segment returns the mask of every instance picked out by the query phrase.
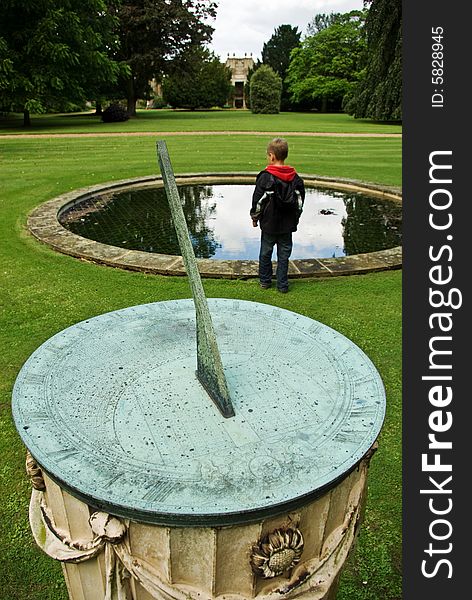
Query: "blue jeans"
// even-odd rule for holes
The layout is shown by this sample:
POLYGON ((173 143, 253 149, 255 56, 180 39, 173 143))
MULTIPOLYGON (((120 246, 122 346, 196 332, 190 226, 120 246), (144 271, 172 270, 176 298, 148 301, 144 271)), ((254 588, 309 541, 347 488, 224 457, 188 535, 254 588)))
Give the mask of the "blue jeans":
POLYGON ((274 245, 277 245, 277 268, 276 272, 277 288, 283 290, 288 289, 288 266, 289 258, 291 254, 293 245, 291 232, 280 234, 270 234, 261 232, 261 244, 259 258, 259 276, 261 284, 270 284, 272 279, 272 256, 274 245))

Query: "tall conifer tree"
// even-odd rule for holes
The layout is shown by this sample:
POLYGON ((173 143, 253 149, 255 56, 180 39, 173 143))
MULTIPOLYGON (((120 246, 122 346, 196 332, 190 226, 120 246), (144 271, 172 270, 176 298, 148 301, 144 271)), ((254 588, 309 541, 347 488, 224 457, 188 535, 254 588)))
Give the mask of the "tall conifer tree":
POLYGON ((286 110, 291 107, 290 97, 285 80, 290 62, 290 57, 292 50, 300 45, 301 32, 297 28, 290 25, 285 24, 276 28, 273 35, 264 45, 262 51, 262 63, 271 67, 282 78, 282 84, 281 109, 286 110))
POLYGON ((366 22, 367 44, 368 49, 367 53, 368 59, 364 75, 351 96, 345 103, 345 110, 357 118, 368 118, 385 121, 402 120, 402 5, 401 0, 365 0, 365 4, 371 4, 366 22))

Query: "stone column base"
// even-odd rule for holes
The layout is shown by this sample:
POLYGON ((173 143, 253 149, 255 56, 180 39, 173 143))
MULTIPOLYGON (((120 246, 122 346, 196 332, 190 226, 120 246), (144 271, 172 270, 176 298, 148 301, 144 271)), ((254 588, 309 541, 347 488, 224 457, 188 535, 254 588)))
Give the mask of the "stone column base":
POLYGON ((352 472, 327 493, 299 509, 260 522, 228 527, 171 527, 133 522, 95 511, 63 490, 43 472, 43 484, 35 471, 35 483, 30 506, 30 522, 36 542, 50 556, 62 562, 66 581, 71 600, 247 600, 273 600, 293 598, 308 600, 334 600, 342 568, 355 540, 364 507, 368 467, 372 452, 369 452, 352 472))

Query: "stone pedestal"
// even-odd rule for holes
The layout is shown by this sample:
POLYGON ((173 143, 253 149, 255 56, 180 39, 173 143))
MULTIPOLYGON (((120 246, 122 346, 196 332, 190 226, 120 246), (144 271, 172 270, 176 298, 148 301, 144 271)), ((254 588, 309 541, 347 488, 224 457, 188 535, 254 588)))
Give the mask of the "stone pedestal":
POLYGON ((272 600, 295 597, 308 600, 334 600, 342 567, 353 545, 360 523, 365 497, 370 451, 357 467, 331 490, 305 506, 255 523, 224 527, 168 527, 115 518, 95 510, 63 490, 44 473, 44 489, 33 491, 30 508, 30 522, 35 539, 39 546, 53 558, 62 561, 65 579, 71 600, 101 600, 105 599, 134 600, 164 599, 169 600, 252 600, 272 600))

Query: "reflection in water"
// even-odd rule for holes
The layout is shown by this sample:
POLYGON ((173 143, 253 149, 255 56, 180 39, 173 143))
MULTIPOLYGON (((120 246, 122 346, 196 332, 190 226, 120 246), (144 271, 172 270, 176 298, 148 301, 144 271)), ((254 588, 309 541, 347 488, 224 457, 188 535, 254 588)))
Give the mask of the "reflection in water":
MULTIPOLYGON (((401 207, 395 202, 361 195, 308 187, 305 206, 298 230, 294 236, 294 249, 291 258, 330 257, 348 255, 390 248, 401 244, 401 207)), ((180 254, 178 243, 164 189, 148 187, 97 196, 75 206, 61 216, 62 224, 78 235, 108 244, 125 248, 165 254, 180 254)), ((253 227, 249 214, 253 185, 195 185, 178 186, 196 257, 202 258, 233 259, 258 259, 260 230, 253 227)))
POLYGON ((365 196, 357 195, 345 199, 345 204, 347 216, 343 220, 344 234, 344 245, 346 256, 365 252, 366 246, 371 252, 393 247, 401 244, 402 216, 401 211, 396 203, 389 201, 377 199, 373 201, 365 196))

